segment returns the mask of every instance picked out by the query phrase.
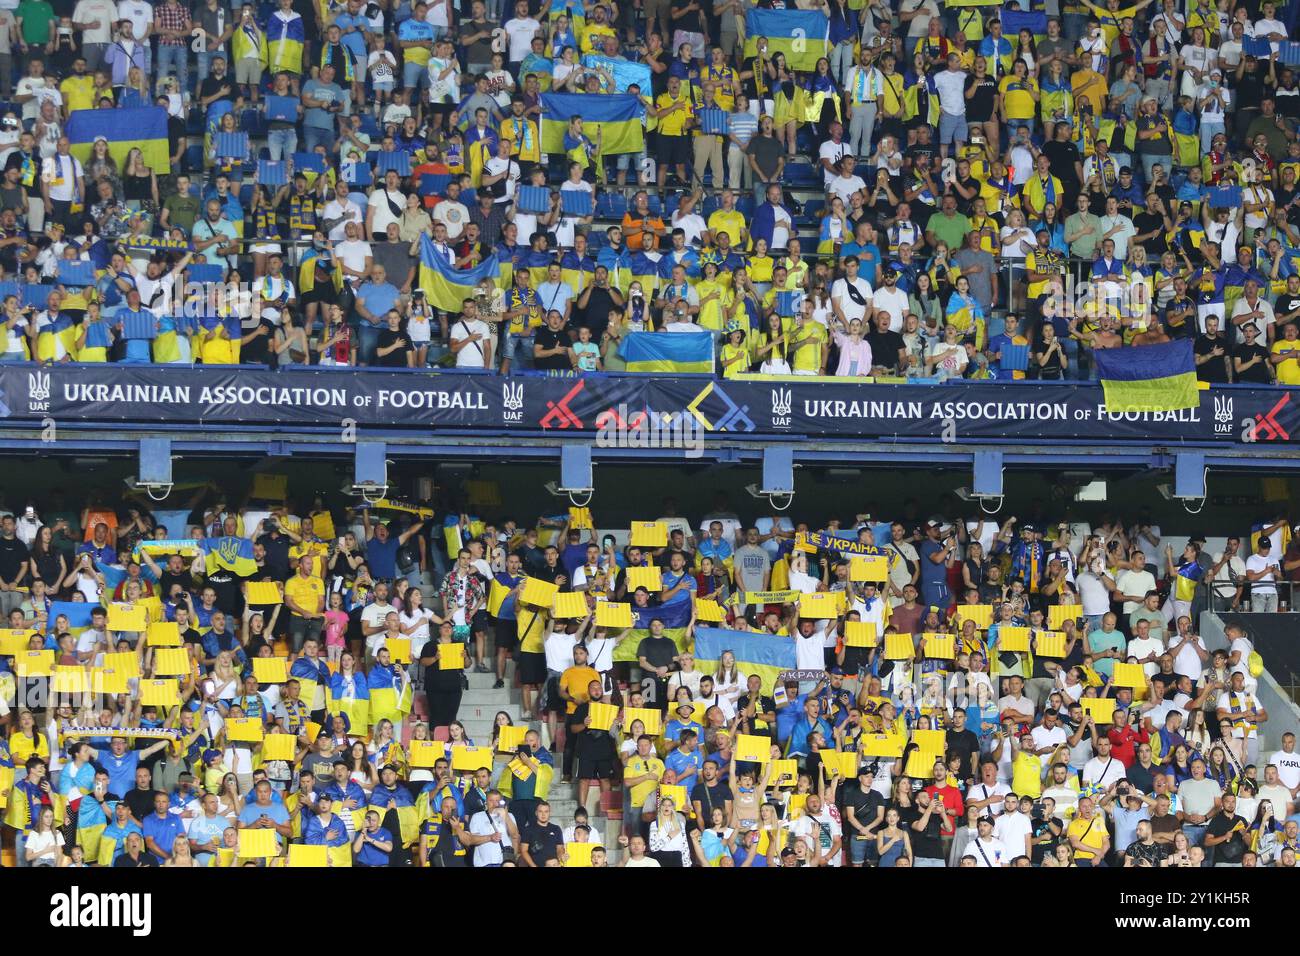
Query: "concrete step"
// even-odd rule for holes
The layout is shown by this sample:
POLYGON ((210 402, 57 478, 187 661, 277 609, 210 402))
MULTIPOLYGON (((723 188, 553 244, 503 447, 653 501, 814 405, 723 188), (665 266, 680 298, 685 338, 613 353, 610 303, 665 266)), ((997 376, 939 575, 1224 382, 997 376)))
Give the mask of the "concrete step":
POLYGON ((470 689, 462 692, 461 705, 462 710, 469 706, 484 706, 502 704, 509 704, 518 699, 517 695, 512 696, 510 689, 474 688, 472 685, 470 689))

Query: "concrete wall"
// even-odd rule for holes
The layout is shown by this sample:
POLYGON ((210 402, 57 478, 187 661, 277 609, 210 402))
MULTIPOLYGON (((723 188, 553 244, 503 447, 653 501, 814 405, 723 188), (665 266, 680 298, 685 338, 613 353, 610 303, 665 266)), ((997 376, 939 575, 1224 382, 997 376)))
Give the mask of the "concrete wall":
MULTIPOLYGON (((1266 763, 1269 755, 1280 746, 1281 736, 1289 731, 1300 736, 1300 709, 1266 669, 1259 679, 1256 696, 1267 712, 1269 719, 1261 727, 1260 766, 1266 763)), ((1211 653, 1218 648, 1227 648, 1229 643, 1224 633, 1224 624, 1217 614, 1203 611, 1200 621, 1200 634, 1211 653)))

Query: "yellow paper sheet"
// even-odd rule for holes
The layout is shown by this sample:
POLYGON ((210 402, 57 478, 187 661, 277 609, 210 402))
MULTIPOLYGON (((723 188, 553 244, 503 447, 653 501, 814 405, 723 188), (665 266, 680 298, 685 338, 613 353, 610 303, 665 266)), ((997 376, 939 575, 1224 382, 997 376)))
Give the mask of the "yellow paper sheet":
POLYGON ((851 582, 874 583, 879 584, 888 580, 889 574, 889 563, 886 556, 851 556, 849 575, 851 582))
POLYGON ((814 594, 805 594, 800 597, 798 603, 798 613, 801 618, 810 619, 831 619, 839 616, 839 599, 837 594, 823 592, 814 594))
POLYGON ((567 856, 565 868, 592 868, 592 853, 598 844, 571 842, 564 845, 567 856))
POLYGON ((283 502, 287 494, 288 475, 273 473, 256 473, 253 477, 253 485, 250 497, 254 499, 259 499, 279 503, 283 502))
POLYGON ((997 652, 1008 652, 1025 653, 1029 652, 1030 629, 1028 627, 1003 625, 998 628, 996 648, 997 652))
POLYGON ((437 645, 439 656, 438 664, 440 670, 463 670, 465 665, 465 645, 457 640, 447 643, 437 645))
POLYGON ((291 868, 326 868, 329 864, 329 848, 323 845, 290 844, 287 866, 291 868))
POLYGON ((288 662, 286 658, 276 657, 257 657, 252 660, 254 674, 260 684, 276 684, 285 683, 288 679, 288 662))
POLYGON ((885 657, 889 660, 903 660, 912 659, 915 655, 915 647, 911 634, 886 634, 885 639, 885 657))
POLYGON ((798 773, 798 761, 794 759, 781 759, 771 761, 771 768, 768 786, 775 787, 793 786, 797 781, 798 773))
POLYGON ((264 760, 280 760, 292 762, 296 758, 297 746, 297 738, 291 734, 285 733, 268 733, 263 738, 262 756, 264 760))
POLYGON ((529 728, 525 725, 510 725, 501 727, 498 732, 496 748, 498 752, 512 753, 518 750, 523 744, 529 728))
POLYGON ((426 740, 428 741, 412 740, 407 745, 408 764, 414 768, 431 769, 437 760, 446 756, 446 743, 442 741, 426 740))
POLYGON ((1059 631, 1043 631, 1034 636, 1035 653, 1040 656, 1050 658, 1065 658, 1066 635, 1059 631))
POLYGON ((635 719, 642 722, 645 734, 652 736, 659 736, 662 732, 662 713, 656 709, 650 708, 635 708, 629 707, 625 709, 623 730, 630 733, 630 728, 635 719))
POLYGON ((629 592, 633 592, 639 588, 643 588, 652 593, 662 590, 662 578, 661 573, 656 567, 650 566, 626 568, 626 587, 629 592))
POLYGON ((898 734, 863 734, 859 739, 859 745, 863 756, 887 758, 897 758, 901 756, 907 742, 905 736, 898 734))
POLYGON ((129 678, 141 676, 138 654, 131 652, 112 652, 105 654, 103 667, 129 678))
POLYGON ((925 641, 924 656, 932 659, 953 660, 955 655, 955 640, 952 635, 937 633, 924 633, 923 637, 925 641))
POLYGON ((541 608, 549 608, 558 589, 554 583, 530 577, 525 580, 524 586, 519 597, 519 602, 541 608))
POLYGON ((857 762, 858 754, 853 751, 840 752, 834 751, 821 751, 820 754, 823 766, 827 769, 828 775, 833 777, 838 776, 845 779, 855 778, 857 771, 857 762))
POLYGON ((264 734, 264 723, 261 717, 243 717, 241 718, 226 718, 225 725, 227 739, 231 741, 252 742, 256 743, 262 741, 264 734))
POLYGON ((618 707, 602 702, 592 702, 589 706, 588 713, 591 719, 590 728, 600 730, 610 730, 618 716, 618 707))
POLYGON ((482 768, 492 769, 493 761, 493 750, 489 747, 471 747, 463 745, 453 745, 452 749, 452 769, 456 771, 472 771, 482 768))
POLYGON ((124 694, 128 692, 128 674, 105 667, 93 668, 92 677, 92 691, 98 694, 124 694))
POLYGON ((1113 723, 1116 701, 1109 698, 1082 698, 1080 702, 1086 712, 1093 717, 1094 723, 1099 726, 1113 723))
POLYGON ((180 647, 181 641, 178 626, 175 622, 154 622, 147 627, 147 645, 153 647, 180 647))
POLYGON ((109 605, 107 619, 107 630, 117 632, 143 632, 149 627, 147 608, 138 604, 131 606, 123 604, 114 603, 109 605))
POLYGON ((38 632, 25 629, 6 629, 0 629, 0 656, 15 656, 29 649, 30 637, 38 632))
POLYGON ((283 600, 279 586, 275 581, 247 582, 246 600, 249 605, 261 606, 282 604, 283 600))
POLYGON ((274 828, 245 829, 238 831, 238 857, 248 859, 256 859, 273 858, 279 854, 279 848, 274 828))
POLYGON ((314 535, 324 541, 330 541, 338 537, 333 519, 332 513, 328 511, 314 511, 309 516, 312 521, 312 531, 314 535))
POLYGON ((912 734, 912 740, 922 752, 934 755, 943 755, 946 751, 946 732, 942 730, 914 730, 912 734))
POLYGON ((55 660, 55 652, 51 650, 28 650, 14 657, 14 669, 17 675, 23 677, 49 676, 52 672, 55 660))
POLYGON ((609 628, 614 629, 631 627, 633 622, 631 607, 629 603, 598 601, 596 605, 596 627, 601 628, 609 628))
POLYGON ((975 622, 977 629, 985 630, 991 625, 993 609, 991 604, 977 604, 973 605, 958 605, 956 611, 957 618, 962 621, 971 620, 975 622))
POLYGON ((387 637, 384 645, 389 651, 391 661, 395 663, 408 664, 412 662, 411 639, 407 637, 397 638, 387 637))
POLYGON ((593 528, 593 519, 591 511, 589 507, 569 507, 569 526, 570 530, 588 530, 593 528))
POLYGON ((181 647, 161 647, 154 651, 154 663, 153 672, 156 677, 171 677, 188 675, 192 669, 192 663, 188 651, 181 647))
POLYGON ((631 524, 629 545, 633 547, 655 549, 665 547, 668 541, 668 531, 666 523, 651 521, 633 521, 631 524))
POLYGON ((553 598, 551 606, 552 616, 557 619, 580 619, 585 617, 588 612, 586 601, 586 595, 582 592, 557 592, 553 598))
POLYGON ((61 666, 54 668, 51 680, 51 692, 61 694, 85 694, 89 689, 89 673, 81 666, 61 666))
POLYGON ((1143 665, 1133 663, 1115 662, 1113 666, 1112 686, 1119 687, 1126 687, 1140 690, 1146 686, 1146 680, 1143 665))
POLYGON ((736 761, 766 763, 771 759, 771 750, 772 742, 769 737, 741 733, 737 735, 734 751, 736 761))
POLYGON ((694 603, 695 614, 697 622, 712 623, 722 622, 725 618, 725 611, 713 598, 695 598, 694 603))
POLYGON ((845 646, 852 647, 868 648, 877 646, 878 642, 876 621, 846 621, 843 626, 844 632, 845 646))
POLYGON ((1082 615, 1082 605, 1075 604, 1071 605, 1051 605, 1048 609, 1048 625, 1053 630, 1061 630, 1066 620, 1075 620, 1082 615))
POLYGON ((141 703, 145 706, 168 707, 173 706, 179 703, 178 681, 174 678, 162 678, 164 679, 141 680, 138 686, 141 703))

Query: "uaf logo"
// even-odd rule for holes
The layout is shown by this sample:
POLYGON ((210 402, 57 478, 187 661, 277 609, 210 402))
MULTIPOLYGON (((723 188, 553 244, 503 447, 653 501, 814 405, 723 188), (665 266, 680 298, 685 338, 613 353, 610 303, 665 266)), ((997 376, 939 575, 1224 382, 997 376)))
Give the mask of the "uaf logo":
POLYGON ((778 427, 789 427, 791 423, 792 393, 790 389, 775 388, 771 390, 771 403, 772 425, 778 427))
POLYGON ((28 403, 29 411, 48 411, 51 389, 49 372, 29 372, 29 399, 28 403))
POLYGON ((1232 434, 1233 430, 1234 408, 1234 397, 1229 395, 1214 395, 1214 434, 1232 434))
POLYGON ((523 408, 524 382, 518 382, 506 382, 502 383, 503 420, 509 422, 523 422, 523 408))

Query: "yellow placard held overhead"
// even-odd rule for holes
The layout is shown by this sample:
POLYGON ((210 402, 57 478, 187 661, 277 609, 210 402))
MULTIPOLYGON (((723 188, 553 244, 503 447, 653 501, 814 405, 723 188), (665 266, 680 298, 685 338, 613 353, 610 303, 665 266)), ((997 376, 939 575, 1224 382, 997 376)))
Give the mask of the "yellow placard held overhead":
POLYGON ((624 731, 630 734, 630 729, 634 721, 638 720, 642 722, 644 733, 650 736, 659 736, 662 732, 663 723, 662 718, 662 712, 653 708, 637 708, 627 707, 624 714, 624 731))
POLYGON ((25 629, 0 629, 0 656, 15 656, 28 650, 31 637, 38 632, 25 629))
POLYGON ((521 603, 541 608, 550 608, 558 588, 554 583, 535 578, 527 577, 519 598, 521 603))
POLYGON ((1064 633, 1059 631, 1043 631, 1034 635, 1034 652, 1039 656, 1051 658, 1065 658, 1065 653, 1066 638, 1064 633))
POLYGON ((797 783, 798 775, 798 761, 794 759, 781 759, 771 761, 771 767, 768 786, 775 787, 793 786, 797 783))
POLYGON ((627 603, 601 601, 596 603, 596 627, 601 628, 627 628, 632 626, 633 622, 631 605, 627 603))
POLYGON ((660 783, 658 790, 660 803, 666 800, 672 800, 674 805, 679 811, 686 813, 689 817, 694 818, 694 810, 685 787, 681 785, 673 785, 660 783))
POLYGON ((271 858, 278 856, 279 850, 276 831, 272 828, 239 829, 237 857, 248 859, 271 858))
POLYGON ((101 694, 124 694, 128 692, 128 685, 129 675, 125 673, 106 667, 93 668, 92 675, 92 691, 101 694))
POLYGON ((499 728, 496 748, 498 752, 512 753, 518 750, 524 743, 525 737, 528 731, 528 727, 524 725, 507 725, 499 728))
POLYGON ((666 523, 653 521, 632 521, 631 526, 629 543, 631 547, 655 549, 665 547, 668 542, 668 531, 666 523))
POLYGON ((838 594, 826 592, 811 594, 804 594, 799 598, 798 607, 799 617, 807 619, 832 619, 838 617, 840 611, 838 594))
POLYGON ((559 592, 554 595, 551 606, 552 615, 557 619, 577 619, 584 618, 588 612, 585 592, 559 592))
POLYGON ((391 661, 395 663, 408 664, 412 662, 411 638, 407 637, 395 638, 386 636, 384 645, 389 651, 391 661))
POLYGON ((284 474, 268 473, 256 473, 253 477, 253 485, 250 498, 269 501, 278 503, 283 502, 287 494, 288 476, 284 474))
POLYGON ((119 652, 105 653, 103 667, 123 675, 128 678, 141 677, 139 658, 135 652, 119 652))
POLYGON ((146 618, 148 622, 156 622, 164 620, 164 613, 160 597, 152 596, 141 598, 136 604, 140 607, 144 608, 146 612, 146 618))
POLYGON ((177 647, 161 647, 154 652, 154 661, 153 674, 158 677, 171 677, 188 675, 192 669, 192 663, 188 652, 185 648, 177 647))
POLYGON ((915 655, 915 647, 912 634, 886 634, 885 639, 885 658, 889 660, 905 660, 912 659, 915 655))
POLYGON ((592 514, 589 507, 571 507, 568 509, 569 513, 569 530, 588 530, 594 527, 592 514))
POLYGON ((737 761, 764 763, 771 759, 771 750, 772 742, 769 737, 741 733, 737 735, 734 752, 734 756, 737 761))
POLYGON ((55 658, 53 650, 28 650, 14 657, 14 670, 19 677, 27 677, 50 676, 54 667, 55 658))
POLYGON ((60 694, 85 694, 89 688, 89 673, 81 666, 60 666, 53 669, 50 688, 53 693, 60 694))
POLYGON ((662 590, 662 579, 660 571, 655 567, 651 566, 627 567, 625 574, 627 591, 634 591, 639 588, 643 588, 652 593, 662 590))
POLYGON ((143 680, 138 685, 141 704, 145 706, 168 707, 179 704, 179 694, 178 683, 175 678, 161 678, 163 679, 143 680))
POLYGON ((854 778, 857 772, 857 762, 858 754, 854 751, 847 751, 843 752, 822 750, 820 753, 822 764, 826 769, 828 776, 838 776, 845 779, 854 778))
POLYGON ((1001 625, 997 631, 996 651, 1002 652, 1029 653, 1030 628, 1022 626, 1001 625))
POLYGON ((256 743, 262 741, 264 734, 264 723, 261 717, 242 717, 240 718, 226 718, 225 725, 227 739, 231 741, 250 742, 256 743))
POLYGON ((447 744, 443 741, 427 740, 411 740, 407 745, 409 765, 414 768, 425 769, 433 768, 437 760, 446 757, 447 744))
POLYGON ((1080 698, 1080 702, 1086 713, 1092 717, 1095 724, 1100 725, 1113 723, 1116 706, 1116 701, 1109 698, 1080 698))
POLYGON ((1077 604, 1060 604, 1048 606, 1048 625, 1053 630, 1061 630, 1067 620, 1072 621, 1076 620, 1082 615, 1082 606, 1077 604))
POLYGON ((933 777, 935 762, 942 762, 942 755, 912 750, 907 759, 904 770, 904 775, 918 779, 927 780, 933 777))
POLYGON ((287 658, 278 657, 257 657, 252 660, 254 676, 260 684, 276 684, 285 683, 289 678, 287 658))
POLYGON ((493 750, 489 747, 473 747, 462 745, 452 745, 452 769, 458 772, 472 772, 481 768, 491 769, 493 764, 493 750))
POLYGON ((912 742, 916 744, 919 751, 932 755, 941 756, 946 752, 946 732, 942 730, 915 730, 912 734, 912 742))
POLYGON ((982 604, 966 605, 958 604, 956 610, 956 616, 960 621, 970 620, 974 621, 977 629, 985 630, 991 625, 993 609, 991 604, 982 604))
POLYGON ((1113 666, 1112 686, 1139 689, 1146 687, 1146 680, 1143 665, 1133 663, 1115 662, 1113 666))
POLYGON ((725 611, 713 598, 695 598, 694 603, 696 622, 713 623, 722 622, 725 618, 725 611))
POLYGON ((149 626, 147 608, 137 605, 132 605, 113 603, 109 605, 107 617, 107 630, 115 632, 144 632, 149 626))
POLYGON ((440 643, 436 646, 439 653, 438 665, 440 670, 463 670, 465 666, 465 645, 457 640, 447 643, 440 643))
POLYGON ((924 642, 924 654, 926 658, 948 660, 953 660, 955 656, 955 640, 952 635, 940 633, 926 633, 922 635, 924 642))
POLYGON ((309 516, 312 521, 312 530, 314 535, 323 541, 331 541, 337 537, 333 516, 330 511, 313 511, 309 516))
POLYGON ((589 843, 570 842, 563 845, 567 856, 565 868, 592 868, 592 853, 598 844, 589 843))
POLYGON ((887 556, 879 555, 877 556, 852 556, 850 560, 849 578, 851 582, 872 583, 879 584, 889 580, 889 562, 887 556))
POLYGON ((247 582, 246 587, 246 600, 249 605, 257 606, 282 604, 283 600, 278 582, 273 581, 262 581, 258 582, 247 582))
POLYGON ((589 703, 588 715, 591 721, 589 726, 592 729, 609 731, 618 716, 618 707, 598 701, 589 703))
POLYGON ((156 622, 148 625, 146 641, 149 647, 180 647, 181 641, 178 626, 175 622, 156 622))
POLYGON ((859 744, 862 754, 869 757, 896 758, 901 757, 907 741, 902 734, 864 734, 859 737, 859 744))
POLYGON ((262 738, 262 756, 264 760, 279 760, 291 762, 296 758, 297 738, 290 733, 269 733, 262 738))
POLYGON ((870 648, 878 645, 877 628, 876 621, 847 621, 843 624, 845 645, 851 647, 870 648))

